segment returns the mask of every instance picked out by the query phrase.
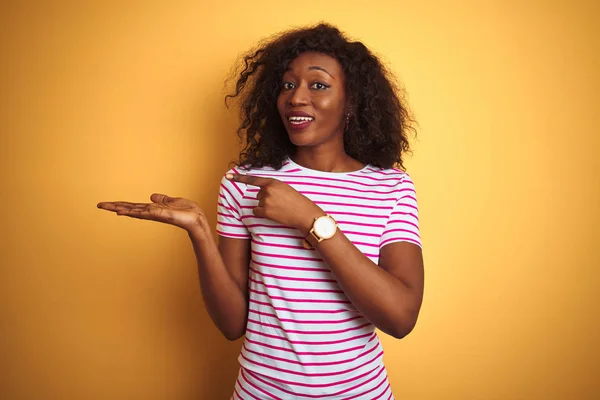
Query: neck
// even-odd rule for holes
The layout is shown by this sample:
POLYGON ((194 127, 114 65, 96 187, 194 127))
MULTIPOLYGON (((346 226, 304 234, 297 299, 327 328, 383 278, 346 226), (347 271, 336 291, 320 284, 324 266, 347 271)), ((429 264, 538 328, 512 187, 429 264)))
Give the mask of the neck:
POLYGON ((364 167, 364 164, 350 157, 343 151, 334 152, 329 149, 325 149, 298 147, 294 155, 290 157, 295 163, 310 169, 326 172, 349 172, 358 170, 364 167))

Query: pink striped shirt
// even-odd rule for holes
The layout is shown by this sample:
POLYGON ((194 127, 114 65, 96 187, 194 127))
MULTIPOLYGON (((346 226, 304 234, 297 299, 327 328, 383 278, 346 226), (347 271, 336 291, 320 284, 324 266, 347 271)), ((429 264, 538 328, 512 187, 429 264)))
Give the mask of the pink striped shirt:
MULTIPOLYGON (((225 237, 251 240, 251 261, 249 267, 249 310, 245 341, 239 359, 241 366, 232 399, 393 399, 383 360, 383 350, 374 328, 353 306, 341 289, 317 251, 303 249, 303 237, 297 230, 253 215, 252 210, 258 203, 256 196, 259 188, 229 181, 224 178, 219 189, 217 234, 225 237)), ((301 166, 288 159, 280 170, 267 167, 249 170, 235 168, 230 172, 274 178, 285 182, 310 199, 335 218, 341 230, 363 254, 377 264, 381 247, 403 240, 421 246, 418 224, 418 210, 414 186, 407 173, 394 169, 382 169, 368 165, 359 171, 347 173, 334 173, 311 170, 301 166)))

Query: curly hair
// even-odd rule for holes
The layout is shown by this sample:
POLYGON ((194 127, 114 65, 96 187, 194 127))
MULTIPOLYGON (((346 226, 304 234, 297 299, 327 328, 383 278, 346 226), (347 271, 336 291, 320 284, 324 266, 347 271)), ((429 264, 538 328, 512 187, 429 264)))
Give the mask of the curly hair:
POLYGON ((410 151, 408 132, 414 132, 413 122, 401 92, 392 75, 374 55, 361 42, 348 40, 335 26, 324 23, 311 27, 290 30, 270 38, 242 56, 239 66, 234 75, 238 77, 235 87, 235 93, 226 95, 225 101, 239 96, 241 122, 237 132, 244 145, 239 157, 239 164, 254 167, 270 166, 280 169, 286 157, 294 154, 295 148, 287 134, 277 108, 277 101, 282 85, 282 77, 289 63, 303 52, 320 52, 335 58, 341 65, 345 78, 345 91, 351 112, 348 126, 344 136, 344 149, 349 156, 363 163, 385 168, 395 167, 404 169, 403 156, 410 151))

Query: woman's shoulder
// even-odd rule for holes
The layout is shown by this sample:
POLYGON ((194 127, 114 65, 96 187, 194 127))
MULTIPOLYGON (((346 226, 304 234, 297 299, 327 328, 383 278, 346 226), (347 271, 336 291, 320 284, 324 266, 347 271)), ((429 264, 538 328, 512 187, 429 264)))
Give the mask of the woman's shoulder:
POLYGON ((409 174, 404 170, 395 167, 391 168, 383 168, 371 165, 367 165, 364 169, 360 171, 362 175, 366 178, 382 183, 389 184, 400 184, 407 183, 412 184, 412 180, 409 174))

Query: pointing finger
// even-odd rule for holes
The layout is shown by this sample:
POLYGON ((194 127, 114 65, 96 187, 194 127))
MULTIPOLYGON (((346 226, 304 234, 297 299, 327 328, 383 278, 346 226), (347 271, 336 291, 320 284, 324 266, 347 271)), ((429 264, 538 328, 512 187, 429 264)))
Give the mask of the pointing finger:
POLYGON ((249 175, 233 174, 229 173, 224 176, 231 181, 243 183, 254 186, 262 187, 266 186, 275 181, 273 178, 268 178, 249 175))

